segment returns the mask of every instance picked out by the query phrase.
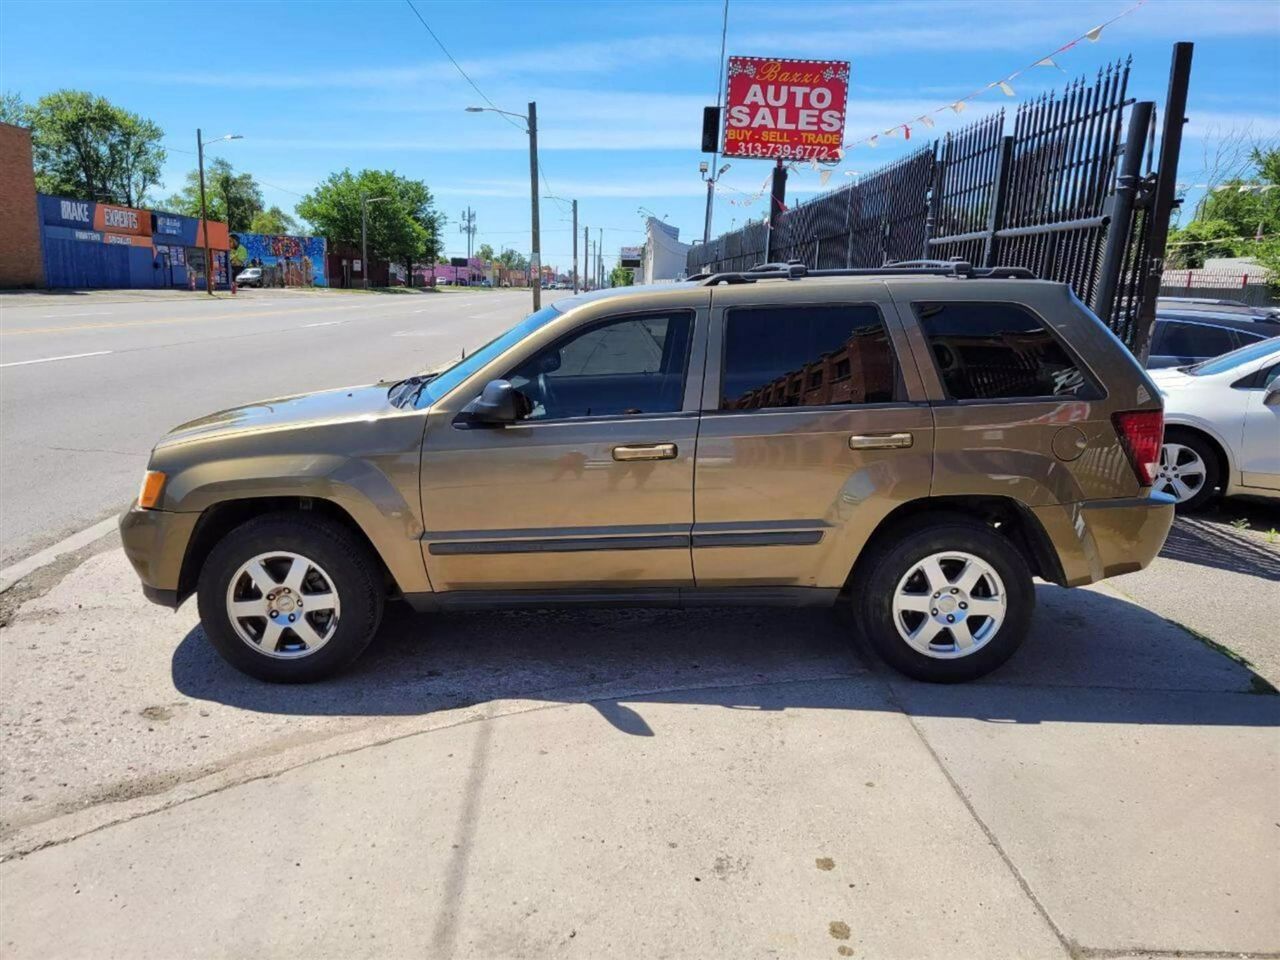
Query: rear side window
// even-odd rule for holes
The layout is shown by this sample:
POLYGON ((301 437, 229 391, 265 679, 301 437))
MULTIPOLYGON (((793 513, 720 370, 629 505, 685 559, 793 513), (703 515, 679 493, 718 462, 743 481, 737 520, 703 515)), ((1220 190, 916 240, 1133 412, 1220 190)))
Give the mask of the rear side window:
POLYGON ((1217 356, 1235 349, 1238 344, 1231 329, 1194 323, 1186 323, 1167 320, 1159 322, 1159 355, 1192 358, 1204 358, 1217 356))
POLYGON ((1018 304, 995 302, 921 302, 912 306, 934 357, 948 397, 955 400, 1020 399, 1071 397, 1078 399, 1096 399, 1102 395, 1094 383, 1036 315, 1018 304))
POLYGON ((891 402, 901 396, 897 363, 879 309, 871 305, 809 306, 734 309, 727 313, 720 410, 737 410, 891 402))

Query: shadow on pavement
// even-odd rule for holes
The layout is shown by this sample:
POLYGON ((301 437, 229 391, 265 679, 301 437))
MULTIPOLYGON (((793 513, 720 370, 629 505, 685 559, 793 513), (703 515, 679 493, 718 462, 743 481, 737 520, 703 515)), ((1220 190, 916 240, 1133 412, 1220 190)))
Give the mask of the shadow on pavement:
POLYGON ((1167 558, 1280 582, 1280 549, 1270 547, 1234 530, 1230 526, 1203 518, 1185 518, 1179 517, 1172 528, 1160 555, 1167 558))
POLYGON ((392 605, 375 641, 350 672, 318 685, 280 686, 261 683, 237 673, 217 656, 197 626, 182 641, 172 657, 172 680, 183 695, 265 713, 302 716, 407 716, 509 699, 591 703, 617 731, 635 735, 653 735, 642 717, 625 703, 682 702, 765 710, 794 708, 885 709, 885 679, 913 715, 960 716, 1007 723, 1076 722, 1280 726, 1280 697, 1220 695, 1264 692, 1268 686, 1251 671, 1144 608, 1104 592, 1041 586, 1031 637, 1010 663, 979 683, 953 689, 906 681, 881 666, 857 643, 850 645, 848 619, 826 610, 541 610, 415 615, 401 604, 392 605), (1004 689, 1015 689, 1030 695, 1004 696, 1004 689))

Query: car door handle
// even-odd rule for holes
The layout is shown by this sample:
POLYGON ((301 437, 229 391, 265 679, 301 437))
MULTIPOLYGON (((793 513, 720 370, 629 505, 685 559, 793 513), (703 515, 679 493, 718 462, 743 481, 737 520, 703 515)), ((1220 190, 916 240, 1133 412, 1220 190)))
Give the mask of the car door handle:
POLYGON ((661 443, 651 445, 617 446, 612 449, 612 456, 615 461, 624 461, 663 460, 675 459, 678 451, 676 443, 661 443))
POLYGON ((848 444, 851 450, 886 449, 894 449, 911 447, 913 443, 913 435, 908 432, 901 433, 862 435, 853 435, 849 437, 848 444))

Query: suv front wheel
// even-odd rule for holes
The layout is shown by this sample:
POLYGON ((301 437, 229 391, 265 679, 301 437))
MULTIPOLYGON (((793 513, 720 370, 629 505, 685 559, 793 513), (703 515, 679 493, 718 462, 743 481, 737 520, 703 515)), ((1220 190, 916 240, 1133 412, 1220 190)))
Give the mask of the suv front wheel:
POLYGON ((864 633, 885 661, 907 676, 930 682, 960 682, 980 677, 1000 666, 1018 649, 1028 630, 1034 605, 1034 589, 1028 567, 1020 552, 1000 535, 981 523, 949 517, 919 524, 882 542, 864 566, 865 573, 854 586, 855 615, 864 633))
POLYGON ((336 673, 351 663, 368 646, 380 622, 383 606, 382 576, 365 546, 342 525, 318 516, 270 515, 251 520, 229 532, 213 549, 203 567, 198 586, 198 606, 205 632, 221 656, 240 671, 269 682, 310 682, 336 673))

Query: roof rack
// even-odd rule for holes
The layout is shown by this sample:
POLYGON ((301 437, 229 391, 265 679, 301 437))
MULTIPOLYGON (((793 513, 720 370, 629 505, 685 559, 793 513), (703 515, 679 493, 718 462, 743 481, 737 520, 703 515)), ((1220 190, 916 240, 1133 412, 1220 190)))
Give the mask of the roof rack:
POLYGON ((750 283, 763 279, 778 279, 797 280, 809 277, 860 276, 939 276, 982 279, 1038 279, 1032 271, 1024 267, 1009 266, 975 267, 967 261, 957 260, 919 260, 890 262, 881 267, 865 268, 810 269, 800 261, 761 263, 745 271, 705 272, 690 276, 687 280, 701 282, 707 286, 750 283))

